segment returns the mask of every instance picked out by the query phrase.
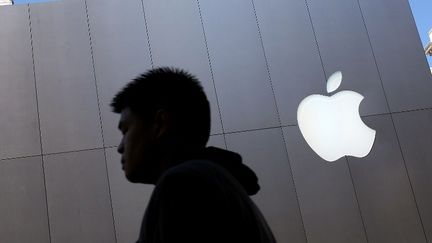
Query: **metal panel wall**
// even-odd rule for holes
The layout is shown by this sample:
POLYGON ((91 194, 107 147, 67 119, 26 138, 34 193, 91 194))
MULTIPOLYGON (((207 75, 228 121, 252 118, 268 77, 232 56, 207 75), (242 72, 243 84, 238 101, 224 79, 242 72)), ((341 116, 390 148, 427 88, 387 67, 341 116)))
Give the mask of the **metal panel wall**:
POLYGON ((332 163, 329 163, 318 157, 308 146, 302 137, 297 126, 284 127, 287 148, 293 171, 293 176, 297 191, 305 228, 309 242, 313 243, 324 242, 367 242, 366 234, 362 222, 361 213, 356 198, 355 192, 345 158, 342 158, 332 163))
POLYGON ((256 12, 267 60, 272 83, 277 101, 278 110, 282 125, 290 125, 297 124, 297 108, 301 100, 308 94, 318 93, 325 94, 325 77, 314 35, 306 4, 304 0, 256 0, 255 3, 256 12))
POLYGON ((432 107, 432 97, 430 92, 432 89, 432 78, 424 53, 423 49, 411 11, 407 0, 378 1, 374 0, 359 0, 359 1, 375 56, 391 111, 405 111, 415 109, 432 107))
POLYGON ((83 242, 87 243, 100 242, 112 243, 115 242, 115 236, 114 227, 108 182, 106 174, 106 168, 103 149, 93 150, 51 155, 44 156, 46 180, 46 185, 51 238, 51 243, 70 243, 83 242))
POLYGON ((395 114, 393 116, 401 148, 403 152, 404 159, 408 173, 411 182, 421 218, 426 234, 428 240, 432 241, 432 188, 431 184, 432 164, 432 111, 428 110, 421 111, 417 111, 395 114))
POLYGON ((277 126, 278 122, 274 99, 268 76, 264 57, 251 1, 231 1, 227 0, 213 1, 199 1, 206 36, 216 85, 224 128, 228 132, 277 126))
POLYGON ((13 159, 0 162, 0 190, 1 194, 0 213, 1 217, 0 222, 0 242, 27 242, 44 243, 49 242, 49 229, 44 182, 43 177, 42 159, 39 155, 31 158, 13 159))
POLYGON ((154 65, 156 66, 171 66, 185 69, 195 75, 201 82, 209 100, 211 107, 211 134, 218 134, 222 133, 222 128, 218 105, 212 73, 209 63, 208 55, 197 2, 196 0, 188 0, 184 1, 170 0, 161 2, 157 0, 146 0, 144 6, 148 25, 149 35, 151 36, 150 43, 154 65))
POLYGON ((343 75, 342 85, 338 90, 354 90, 368 98, 363 101, 360 110, 362 115, 378 114, 387 113, 388 110, 383 89, 380 80, 368 37, 357 1, 358 0, 331 0, 327 1, 315 0, 307 0, 314 29, 321 56, 327 77, 337 71, 342 71, 343 75))
POLYGON ((43 149, 43 153, 50 153, 102 147, 102 138, 92 63, 89 37, 84 0, 76 1, 64 1, 41 4, 35 4, 30 6, 31 19, 34 49, 34 57, 40 116, 43 149))
POLYGON ((407 172, 404 163, 390 115, 381 115, 364 118, 364 120, 368 125, 376 130, 376 139, 375 144, 368 156, 364 158, 347 157, 350 166, 355 187, 357 191, 358 199, 369 241, 374 242, 426 242, 425 237, 414 198, 407 172))
POLYGON ((0 159, 34 155, 40 155, 41 151, 35 87, 32 56, 32 52, 30 36, 30 28, 28 12, 28 6, 16 6, 0 7, 0 105, 0 122, 1 126, 0 133, 0 159))
POLYGON ((100 110, 102 119, 104 140, 105 146, 114 146, 119 144, 121 134, 117 131, 118 116, 111 112, 110 104, 113 97, 123 86, 138 75, 151 67, 151 62, 142 3, 140 0, 119 1, 115 0, 93 0, 87 2, 88 15, 89 20, 95 71, 97 83, 100 110))

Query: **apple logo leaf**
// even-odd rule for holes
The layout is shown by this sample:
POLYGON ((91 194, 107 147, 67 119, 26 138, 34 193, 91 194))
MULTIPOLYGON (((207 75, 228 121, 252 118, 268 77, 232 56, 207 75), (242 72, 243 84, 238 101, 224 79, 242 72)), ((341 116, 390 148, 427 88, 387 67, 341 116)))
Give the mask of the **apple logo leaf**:
POLYGON ((327 85, 327 92, 330 93, 334 91, 340 86, 342 79, 342 73, 339 71, 338 71, 334 73, 328 78, 327 85))

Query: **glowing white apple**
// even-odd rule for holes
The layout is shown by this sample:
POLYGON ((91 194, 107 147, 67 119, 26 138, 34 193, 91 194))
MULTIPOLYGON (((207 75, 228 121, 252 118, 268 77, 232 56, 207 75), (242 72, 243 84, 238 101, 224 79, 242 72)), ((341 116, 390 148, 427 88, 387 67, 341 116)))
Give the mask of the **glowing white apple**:
MULTIPOLYGON (((297 111, 297 115, 298 125, 303 136, 310 147, 322 158, 327 161, 332 162, 344 156, 364 157, 369 154, 374 142, 376 131, 366 126, 361 119, 359 112, 359 106, 364 97, 358 93, 344 90, 337 93, 330 97, 316 94, 308 96, 301 101, 297 111)), ((327 82, 327 92, 330 93, 336 90, 339 86, 342 80, 342 72, 336 72, 330 76, 327 82)))

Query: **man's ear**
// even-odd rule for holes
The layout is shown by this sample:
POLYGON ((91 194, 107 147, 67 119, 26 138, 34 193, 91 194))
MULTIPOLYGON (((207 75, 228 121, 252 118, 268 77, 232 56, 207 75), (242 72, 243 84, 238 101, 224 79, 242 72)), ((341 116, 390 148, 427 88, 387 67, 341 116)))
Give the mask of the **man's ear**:
POLYGON ((156 112, 154 122, 154 129, 156 138, 159 138, 167 133, 171 129, 172 125, 172 114, 164 109, 160 109, 156 112))

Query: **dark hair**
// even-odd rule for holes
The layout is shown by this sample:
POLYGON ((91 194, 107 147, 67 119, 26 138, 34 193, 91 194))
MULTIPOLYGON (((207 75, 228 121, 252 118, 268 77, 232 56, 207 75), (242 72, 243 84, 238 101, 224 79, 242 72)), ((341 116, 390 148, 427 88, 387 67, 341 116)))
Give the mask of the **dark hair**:
POLYGON ((148 71, 142 74, 133 80, 122 89, 113 99, 111 105, 115 113, 121 113, 124 108, 128 107, 137 115, 146 119, 153 119, 158 109, 164 109, 173 115, 173 132, 181 136, 185 141, 196 145, 205 146, 208 140, 210 133, 210 109, 208 101, 204 91, 197 78, 185 71, 180 69, 167 67, 160 67, 148 71))

